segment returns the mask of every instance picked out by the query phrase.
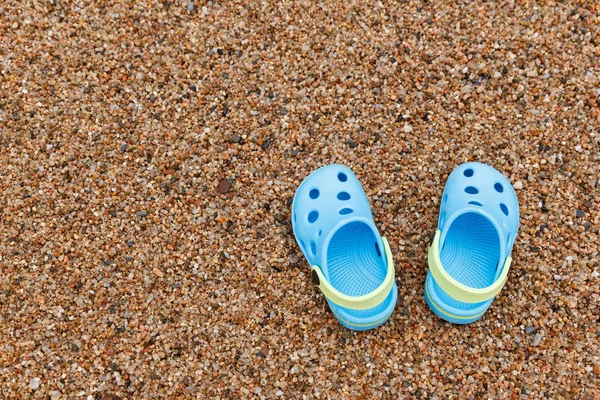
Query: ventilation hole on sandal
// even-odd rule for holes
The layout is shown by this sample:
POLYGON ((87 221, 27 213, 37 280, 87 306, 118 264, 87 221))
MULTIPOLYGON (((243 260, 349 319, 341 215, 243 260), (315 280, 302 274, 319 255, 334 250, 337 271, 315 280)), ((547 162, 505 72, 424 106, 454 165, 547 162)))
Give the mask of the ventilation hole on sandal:
POLYGON ((318 219, 319 215, 320 214, 316 211, 311 211, 308 216, 308 221, 309 223, 313 223, 318 219))
POLYGON ((293 214, 293 219, 294 223, 296 223, 297 217, 296 218, 296 213, 293 214))
POLYGON ((463 172, 464 176, 468 177, 472 177, 474 173, 473 169, 469 169, 471 168, 467 169, 463 172))
POLYGON ((442 206, 445 205, 446 201, 447 203, 448 198, 448 194, 445 194, 442 199, 442 206))
POLYGON ((353 212, 353 210, 349 208, 344 208, 339 211, 340 216, 341 215, 345 215, 349 214, 353 212))
POLYGON ((339 181, 344 182, 348 181, 347 180, 347 175, 344 173, 339 173, 338 176, 339 181))
POLYGON ((350 199, 351 197, 349 193, 345 192, 340 192, 339 194, 338 192, 337 198, 342 201, 345 201, 350 199))
POLYGON ((511 236, 509 233, 507 236, 507 244, 506 242, 507 247, 507 251, 511 249, 510 248, 511 236))
POLYGON ((498 183, 495 183, 494 187, 495 189, 498 193, 502 193, 504 189, 503 188, 502 184, 498 183))
POLYGON ((472 186, 469 186, 465 188, 465 192, 469 194, 478 194, 478 189, 472 186))
POLYGON ((306 252, 306 250, 304 242, 300 239, 299 240, 300 246, 302 251, 305 252, 306 252))
POLYGON ((312 199, 316 199, 318 198, 320 193, 318 189, 312 189, 309 193, 310 198, 312 199))
POLYGON ((469 204, 476 205, 482 207, 482 204, 479 202, 475 201, 471 201, 467 203, 469 204))
POLYGON ((446 213, 444 212, 440 215, 439 219, 439 223, 438 225, 441 230, 445 221, 445 219, 446 213))
POLYGON ((500 207, 502 211, 504 214, 504 215, 508 216, 509 215, 509 211, 506 205, 502 203, 500 203, 500 207))
POLYGON ((381 257, 381 253, 379 248, 378 243, 375 243, 375 249, 377 253, 378 256, 381 257))
POLYGON ((310 244, 311 251, 313 255, 316 255, 317 250, 316 245, 317 244, 313 241, 311 241, 310 244))
POLYGON ((319 238, 322 234, 322 230, 319 230, 318 233, 319 238))

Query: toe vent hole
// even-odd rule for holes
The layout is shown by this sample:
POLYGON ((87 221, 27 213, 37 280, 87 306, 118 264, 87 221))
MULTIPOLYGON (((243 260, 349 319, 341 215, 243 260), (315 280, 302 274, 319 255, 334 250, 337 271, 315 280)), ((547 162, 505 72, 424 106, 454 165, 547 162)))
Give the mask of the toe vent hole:
POLYGON ((318 220, 319 215, 320 214, 316 211, 311 211, 308 216, 308 221, 309 223, 313 223, 318 220))
POLYGON ((478 189, 472 186, 469 186, 465 188, 465 192, 469 194, 477 194, 479 193, 478 189))
POLYGON ((309 193, 309 197, 312 199, 316 199, 318 198, 320 193, 318 189, 312 189, 309 193))
POLYGON ((339 192, 337 196, 338 199, 342 201, 346 201, 350 199, 351 197, 349 193, 345 192, 339 192))
POLYGON ((342 182, 346 182, 347 180, 347 175, 344 173, 340 172, 338 175, 338 180, 342 182))
POLYGON ((316 255, 317 251, 316 244, 314 241, 311 241, 310 244, 311 253, 314 255, 316 255))
POLYGON ((300 246, 302 251, 305 252, 306 252, 306 250, 304 242, 300 239, 299 240, 300 246))
POLYGON ((480 202, 474 201, 469 201, 468 204, 470 204, 482 207, 483 206, 480 202))
POLYGON ((448 194, 445 194, 442 199, 442 206, 445 205, 448 199, 448 194))
POLYGON ((375 243, 375 249, 377 253, 378 256, 381 257, 381 253, 379 248, 378 243, 375 243))
POLYGON ((504 215, 508 216, 509 215, 509 211, 506 205, 502 203, 500 203, 500 208, 504 215))
POLYGON ((344 208, 339 211, 340 216, 341 215, 345 215, 349 214, 353 212, 353 210, 349 208, 344 208))
POLYGON ((464 176, 468 177, 472 177, 474 174, 474 173, 473 169, 469 168, 467 169, 463 172, 464 176))
POLYGON ((501 183, 495 183, 494 187, 495 189, 498 193, 502 193, 504 190, 504 189, 501 183))

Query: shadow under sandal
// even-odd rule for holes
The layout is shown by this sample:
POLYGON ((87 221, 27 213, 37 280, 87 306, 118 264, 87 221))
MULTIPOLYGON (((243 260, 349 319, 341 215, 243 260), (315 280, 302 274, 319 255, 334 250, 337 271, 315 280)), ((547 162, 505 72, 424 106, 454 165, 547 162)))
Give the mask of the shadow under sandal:
POLYGON ((312 279, 324 295, 334 315, 342 325, 353 330, 368 330, 383 324, 391 315, 397 300, 397 287, 395 281, 393 260, 387 239, 381 237, 375 226, 368 200, 358 180, 349 168, 335 164, 318 169, 311 174, 301 183, 294 196, 292 207, 292 226, 298 244, 311 267, 312 279))
POLYGON ((513 187, 505 177, 492 167, 479 163, 467 163, 459 166, 450 174, 443 193, 437 230, 428 250, 428 262, 429 268, 425 285, 425 299, 432 311, 444 320, 458 324, 466 324, 478 320, 490 306, 494 298, 501 290, 506 282, 511 262, 510 256, 519 225, 519 212, 518 201, 513 187))

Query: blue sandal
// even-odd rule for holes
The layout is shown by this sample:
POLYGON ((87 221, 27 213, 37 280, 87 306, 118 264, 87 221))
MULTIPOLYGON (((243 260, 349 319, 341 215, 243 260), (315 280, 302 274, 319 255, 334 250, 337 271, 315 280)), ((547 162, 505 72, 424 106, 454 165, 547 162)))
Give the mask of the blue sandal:
POLYGON ((458 324, 467 324, 478 320, 490 306, 494 298, 501 290, 506 282, 511 262, 511 253, 519 225, 519 207, 515 191, 507 179, 491 166, 473 162, 460 165, 450 174, 443 193, 437 230, 428 250, 428 260, 429 268, 425 285, 425 299, 432 311, 444 320, 458 324))
POLYGON ((308 176, 297 189, 292 203, 292 226, 298 244, 311 267, 312 280, 323 293, 334 315, 342 325, 353 330, 367 330, 383 324, 390 316, 396 304, 398 290, 395 282, 393 258, 387 240, 381 237, 375 226, 368 200, 359 182, 350 169, 341 165, 330 165, 319 169, 308 176))

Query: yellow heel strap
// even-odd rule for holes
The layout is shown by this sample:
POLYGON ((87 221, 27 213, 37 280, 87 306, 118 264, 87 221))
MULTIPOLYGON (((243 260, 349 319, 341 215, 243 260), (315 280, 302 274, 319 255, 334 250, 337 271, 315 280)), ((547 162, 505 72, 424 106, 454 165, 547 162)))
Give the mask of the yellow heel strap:
POLYGON ((472 288, 461 283, 451 277, 442 265, 439 253, 439 243, 441 234, 441 230, 436 230, 435 236, 428 251, 428 258, 429 270, 437 283, 443 290, 456 300, 467 303, 479 303, 491 299, 499 293, 505 284, 512 260, 509 255, 505 261, 501 274, 495 282, 486 288, 472 288))
POLYGON ((393 260, 390 247, 387 240, 384 236, 382 239, 384 245, 387 264, 387 272, 384 281, 373 291, 367 294, 360 296, 350 296, 342 293, 335 289, 325 277, 322 272, 319 266, 312 266, 311 271, 313 281, 319 288, 328 300, 340 306, 351 309, 358 310, 363 310, 375 307, 381 303, 389 294, 393 286, 395 279, 395 272, 393 260))

